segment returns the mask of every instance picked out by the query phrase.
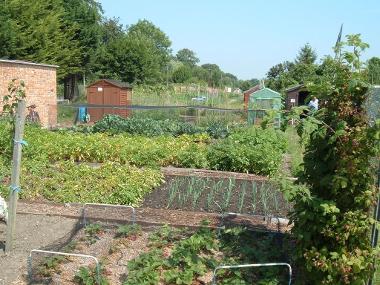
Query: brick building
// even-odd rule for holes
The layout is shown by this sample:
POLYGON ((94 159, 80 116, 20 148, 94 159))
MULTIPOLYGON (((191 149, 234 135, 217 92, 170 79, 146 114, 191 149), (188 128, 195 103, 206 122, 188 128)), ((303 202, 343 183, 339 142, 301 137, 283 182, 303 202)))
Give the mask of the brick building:
POLYGON ((24 80, 26 92, 26 102, 27 106, 34 104, 39 115, 42 126, 47 128, 54 127, 57 123, 57 91, 56 70, 57 66, 14 60, 6 60, 0 59, 0 111, 1 113, 3 102, 3 96, 8 95, 8 86, 12 79, 24 80))

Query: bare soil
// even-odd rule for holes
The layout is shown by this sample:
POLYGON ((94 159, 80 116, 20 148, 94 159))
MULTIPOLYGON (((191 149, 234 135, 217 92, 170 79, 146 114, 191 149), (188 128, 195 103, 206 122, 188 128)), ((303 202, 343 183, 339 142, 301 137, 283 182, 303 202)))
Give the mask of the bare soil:
MULTIPOLYGON (((16 230, 14 242, 14 250, 10 255, 0 254, 0 284, 25 284, 27 269, 27 259, 31 249, 59 250, 69 243, 78 232, 82 225, 83 219, 83 204, 62 204, 54 203, 19 201, 16 230)), ((174 226, 198 227, 205 220, 210 220, 210 227, 217 227, 227 225, 243 225, 254 230, 284 232, 289 231, 290 227, 287 220, 260 216, 232 215, 222 216, 216 213, 186 211, 145 208, 136 208, 136 220, 138 224, 149 226, 156 226, 166 224, 174 226)), ((86 221, 123 224, 132 222, 131 210, 108 207, 86 206, 86 221)), ((124 267, 129 255, 132 258, 144 249, 144 240, 138 239, 132 247, 126 247, 122 250, 123 256, 115 256, 117 263, 124 267)), ((97 254, 106 252, 97 248, 79 248, 75 252, 80 253, 85 252, 97 254)), ((5 226, 0 224, 0 240, 4 245, 5 235, 5 226)), ((105 238, 102 248, 109 249, 112 244, 112 238, 105 238)), ((112 273, 115 280, 123 278, 117 266, 113 269, 119 272, 112 273)), ((115 263, 112 259, 108 262, 115 263)))
MULTIPOLYGON (((27 257, 31 249, 43 248, 50 245, 65 236, 70 234, 76 226, 78 220, 57 216, 38 215, 28 214, 26 215, 21 213, 17 215, 15 236, 14 241, 14 249, 12 253, 7 255, 0 249, 0 284, 12 284, 22 275, 26 273, 27 261, 27 257)), ((6 228, 4 224, 0 224, 0 240, 4 246, 6 234, 6 228)))

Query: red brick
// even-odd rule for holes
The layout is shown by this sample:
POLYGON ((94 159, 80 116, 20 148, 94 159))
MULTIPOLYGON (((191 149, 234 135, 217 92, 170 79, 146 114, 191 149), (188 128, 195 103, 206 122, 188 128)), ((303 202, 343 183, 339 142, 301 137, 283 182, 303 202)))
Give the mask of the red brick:
POLYGON ((15 79, 24 81, 26 88, 26 98, 27 106, 34 104, 37 106, 36 109, 40 118, 42 126, 49 128, 54 127, 57 123, 57 95, 56 68, 52 66, 45 66, 25 64, 17 62, 4 62, 0 61, 0 113, 3 105, 3 96, 8 94, 7 88, 12 79, 15 79))

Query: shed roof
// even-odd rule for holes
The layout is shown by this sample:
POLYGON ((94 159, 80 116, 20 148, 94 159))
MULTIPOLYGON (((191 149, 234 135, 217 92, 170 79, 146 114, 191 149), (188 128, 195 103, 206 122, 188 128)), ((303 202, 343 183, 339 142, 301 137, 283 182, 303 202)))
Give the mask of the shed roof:
POLYGON ((300 84, 289 88, 284 91, 288 92, 291 92, 297 90, 299 90, 305 88, 305 84, 300 84))
POLYGON ((258 99, 267 99, 278 98, 282 98, 281 94, 275 91, 265 87, 265 88, 259 90, 255 92, 253 92, 251 98, 258 99))
POLYGON ((247 90, 243 92, 246 96, 246 94, 251 94, 261 89, 261 84, 258 84, 254 86, 247 90))
POLYGON ((16 60, 0 59, 0 64, 1 62, 6 63, 17 64, 28 65, 37 66, 46 67, 57 68, 60 66, 47 64, 41 63, 37 63, 26 61, 16 60))
POLYGON ((120 81, 119 80, 107 79, 102 79, 94 82, 87 86, 88 87, 89 87, 98 83, 102 81, 106 82, 117 87, 122 88, 127 88, 131 89, 132 87, 129 83, 120 81))

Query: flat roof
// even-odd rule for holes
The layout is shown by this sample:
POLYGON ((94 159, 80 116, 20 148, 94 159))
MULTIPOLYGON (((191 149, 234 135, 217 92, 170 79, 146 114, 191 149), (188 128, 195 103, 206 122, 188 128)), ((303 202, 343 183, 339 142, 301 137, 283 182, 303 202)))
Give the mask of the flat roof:
POLYGON ((27 61, 16 60, 0 59, 0 63, 2 62, 6 63, 17 64, 28 65, 37 66, 46 67, 57 68, 60 67, 56 65, 52 65, 40 63, 29 62, 27 61))

